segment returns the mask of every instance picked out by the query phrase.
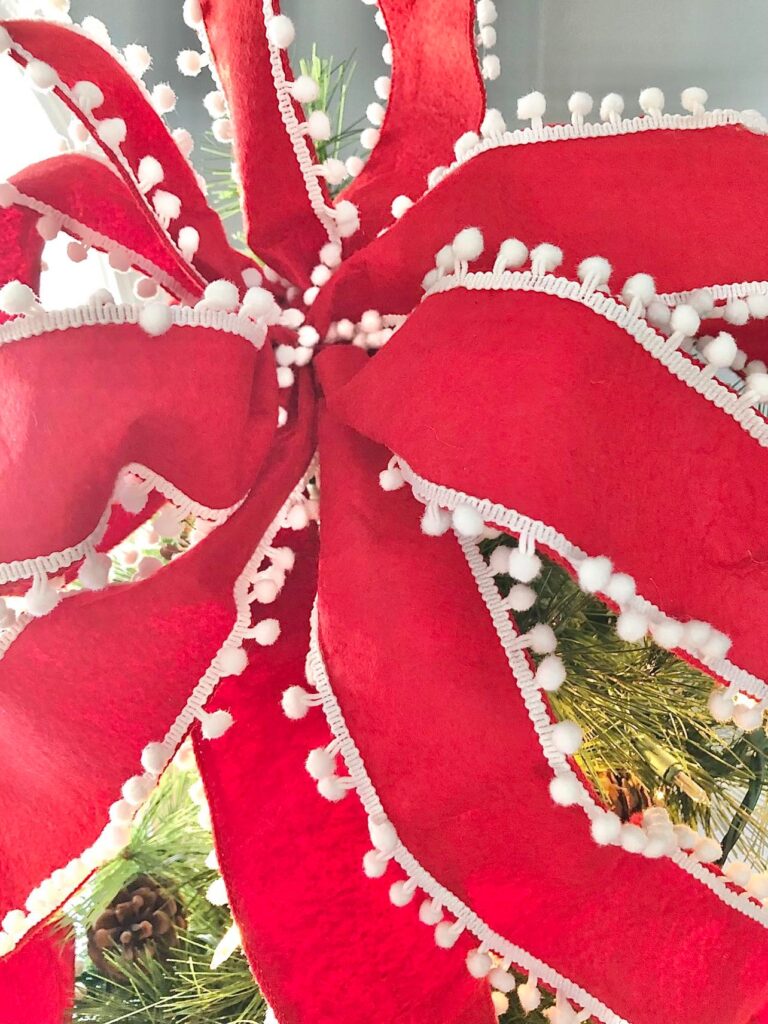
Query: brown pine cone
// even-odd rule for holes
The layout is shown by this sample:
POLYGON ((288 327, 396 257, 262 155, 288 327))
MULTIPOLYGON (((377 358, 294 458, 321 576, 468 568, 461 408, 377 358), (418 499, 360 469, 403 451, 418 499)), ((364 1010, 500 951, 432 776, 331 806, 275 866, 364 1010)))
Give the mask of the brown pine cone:
POLYGON ((94 965, 105 975, 119 981, 124 975, 114 961, 114 955, 129 963, 136 961, 141 955, 163 959, 178 940, 178 932, 186 927, 184 911, 172 884, 168 880, 140 874, 117 893, 110 905, 97 919, 88 931, 88 950, 94 965), (113 956, 108 960, 104 952, 110 952, 113 956))
POLYGON ((624 822, 629 822, 633 815, 651 806, 652 802, 651 795, 641 781, 633 773, 608 770, 601 773, 601 779, 602 787, 610 807, 624 822))

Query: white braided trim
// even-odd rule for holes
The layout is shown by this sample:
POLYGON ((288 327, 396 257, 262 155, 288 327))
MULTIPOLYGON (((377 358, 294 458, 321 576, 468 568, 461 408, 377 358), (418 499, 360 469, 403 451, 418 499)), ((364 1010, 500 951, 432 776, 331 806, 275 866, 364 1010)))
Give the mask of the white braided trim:
MULTIPOLYGON (((270 66, 280 114, 291 144, 304 181, 306 191, 313 212, 325 231, 330 242, 340 244, 341 240, 334 217, 326 204, 315 170, 312 152, 296 115, 284 70, 281 50, 266 37, 270 55, 270 66)), ((266 35, 266 23, 275 15, 274 0, 262 0, 263 15, 266 35)))
MULTIPOLYGON (((310 464, 269 526, 234 584, 233 594, 236 616, 232 629, 190 694, 162 741, 169 751, 167 766, 197 716, 212 695, 223 674, 222 661, 228 651, 241 648, 251 623, 251 604, 249 600, 249 589, 277 534, 283 526, 287 512, 301 497, 311 470, 310 464)), ((119 826, 108 824, 98 839, 79 856, 46 879, 30 895, 35 910, 11 911, 10 915, 22 915, 8 927, 8 911, 0 911, 0 920, 5 930, 0 930, 0 959, 14 949, 26 934, 60 908, 97 868, 113 858, 129 842, 131 825, 119 826)), ((160 776, 146 773, 136 778, 146 783, 147 792, 142 803, 135 806, 134 816, 148 799, 160 776)))
POLYGON ((768 294, 768 281, 763 280, 759 281, 749 281, 726 284, 717 284, 681 292, 658 294, 658 298, 669 306, 673 306, 683 303, 687 303, 695 293, 703 291, 709 293, 714 300, 723 300, 727 301, 759 294, 768 294))
MULTIPOLYGON (((558 990, 606 1024, 630 1024, 575 983, 559 973, 553 968, 499 934, 455 895, 440 884, 399 840, 392 857, 409 877, 421 890, 448 910, 464 928, 477 937, 482 946, 533 974, 554 990, 558 990)), ((386 812, 368 774, 361 755, 350 733, 332 687, 320 648, 318 632, 317 607, 315 602, 311 619, 310 647, 307 660, 307 674, 322 700, 322 708, 360 800, 369 818, 381 821, 386 817, 386 812)))
MULTIPOLYGON (((83 305, 60 310, 36 311, 8 321, 0 326, 0 345, 40 336, 52 331, 83 327, 127 324, 138 325, 144 305, 139 303, 118 304, 106 303, 102 305, 83 305)), ((209 328, 240 337, 258 349, 263 346, 267 330, 262 322, 256 322, 244 316, 224 311, 186 306, 170 306, 172 326, 209 328)))
POLYGON ((684 352, 670 349, 669 339, 650 326, 646 320, 610 296, 598 291, 587 292, 581 283, 550 274, 536 275, 531 271, 467 273, 461 272, 440 278, 426 293, 424 297, 461 288, 469 290, 502 291, 508 290, 541 293, 579 303, 618 326, 673 375, 724 412, 763 447, 768 447, 768 421, 756 410, 744 404, 741 397, 707 373, 703 365, 695 362, 684 352))
MULTIPOLYGON (((433 483, 416 474, 404 459, 398 456, 397 461, 404 478, 411 487, 415 497, 423 504, 435 503, 444 508, 453 509, 460 505, 469 505, 477 509, 485 522, 516 535, 524 534, 569 565, 574 575, 588 554, 568 540, 553 527, 487 499, 481 499, 450 488, 433 483)), ((768 683, 723 658, 702 661, 701 654, 682 644, 679 648, 705 666, 707 670, 729 684, 733 689, 745 692, 760 701, 768 699, 768 683)), ((654 604, 638 594, 626 603, 626 607, 636 609, 651 619, 663 617, 664 613, 654 604)))
POLYGON ((125 255, 134 267, 138 268, 169 292, 184 302, 194 304, 197 300, 198 296, 186 291, 174 278, 141 255, 102 234, 91 229, 85 225, 43 202, 22 192, 9 182, 6 187, 13 190, 14 196, 13 200, 14 204, 54 218, 60 223, 62 229, 74 237, 81 239, 87 246, 97 248, 109 254, 115 252, 125 255))
MULTIPOLYGON (((590 820, 597 820, 606 809, 595 801, 572 766, 570 759, 556 748, 552 738, 553 722, 541 691, 536 683, 525 653, 514 647, 519 634, 515 631, 509 612, 504 609, 494 582, 493 572, 482 556, 473 540, 459 538, 459 542, 483 600, 488 610, 546 759, 556 776, 567 776, 577 782, 580 792, 579 806, 590 820)), ((707 887, 725 904, 768 928, 768 909, 757 904, 742 892, 736 892, 730 887, 731 883, 722 876, 715 874, 682 850, 678 850, 668 857, 685 871, 707 887)))
MULTIPOLYGON (((206 282, 196 269, 191 261, 186 258, 169 232, 160 222, 147 196, 141 191, 137 177, 119 146, 111 147, 98 135, 98 119, 89 111, 84 111, 78 103, 69 87, 59 77, 53 90, 66 97, 87 125, 92 136, 97 145, 111 154, 125 172, 135 192, 135 196, 148 212, 152 223, 168 243, 183 265, 187 267, 191 277, 197 281, 202 292, 206 282)), ((34 55, 12 39, 11 50, 16 53, 27 63, 35 60, 34 55)), ((149 94, 143 83, 137 83, 142 91, 147 102, 151 105, 149 94)), ((178 148, 169 132, 168 137, 171 144, 178 148)), ((89 37, 80 30, 80 34, 89 37)))
POLYGON ((545 125, 539 129, 528 127, 485 138, 464 153, 449 166, 435 169, 430 177, 431 185, 426 191, 430 190, 465 163, 493 149, 547 142, 557 142, 593 138, 606 138, 653 131, 676 130, 695 130, 713 128, 728 125, 742 125, 757 133, 768 133, 768 121, 756 111, 740 111, 717 109, 695 114, 675 114, 647 115, 624 119, 615 124, 609 121, 597 123, 585 121, 582 125, 567 124, 545 125))
POLYGON ((113 506, 116 502, 115 494, 120 482, 127 473, 137 477, 136 483, 147 493, 155 489, 179 511, 179 517, 196 516, 218 525, 226 521, 242 504, 248 496, 248 492, 234 504, 225 508, 213 508, 195 501, 159 474, 138 463, 131 463, 119 471, 110 501, 102 514, 96 527, 84 540, 63 550, 31 558, 0 563, 0 585, 37 576, 43 573, 55 575, 86 556, 100 543, 106 533, 113 506))

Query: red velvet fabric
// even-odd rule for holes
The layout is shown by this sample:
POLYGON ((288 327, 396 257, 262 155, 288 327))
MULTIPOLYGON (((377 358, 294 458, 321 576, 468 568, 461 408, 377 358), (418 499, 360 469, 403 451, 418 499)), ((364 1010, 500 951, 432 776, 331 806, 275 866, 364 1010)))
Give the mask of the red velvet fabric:
POLYGON ((3 787, 0 791, 0 820, 4 821, 0 879, 0 920, 7 910, 22 906, 31 888, 93 843, 108 820, 108 806, 118 798, 123 781, 140 771, 140 753, 148 742, 162 739, 235 622, 233 584, 308 463, 314 446, 311 402, 304 400, 294 426, 283 427, 250 497, 236 514, 201 544, 148 579, 94 593, 81 592, 65 599, 55 613, 31 622, 7 651, 2 661, 3 715, 0 724, 3 787))
MULTIPOLYGON (((203 0, 202 6, 208 39, 219 76, 225 90, 235 130, 235 153, 243 184, 243 199, 248 243, 270 266, 293 282, 308 288, 311 269, 319 262, 319 251, 329 238, 312 209, 294 149, 282 119, 274 86, 261 0, 203 0)), ((292 104, 300 124, 305 118, 301 106, 292 104)), ((289 81, 293 78, 286 58, 281 63, 289 81)), ((275 0, 275 13, 279 15, 279 3, 275 0)), ((307 137, 307 144, 312 152, 312 142, 307 137)))
MULTIPOLYGON (((35 227, 39 215, 30 211, 13 206, 8 208, 0 208, 0 282, 18 280, 30 286, 36 293, 39 289, 40 263, 43 242, 35 227)), ((8 319, 7 314, 0 312, 0 324, 8 319)))
MULTIPOLYGON (((231 248, 220 218, 209 206, 196 180, 194 170, 178 148, 161 117, 155 112, 145 91, 110 53, 89 38, 63 25, 39 20, 23 20, 2 23, 13 39, 35 57, 54 67, 63 83, 70 88, 85 77, 99 86, 105 96, 104 103, 92 113, 97 120, 120 116, 127 124, 127 136, 120 149, 135 174, 142 158, 148 155, 157 158, 165 171, 165 182, 159 186, 178 196, 182 204, 181 216, 172 225, 171 234, 176 239, 180 227, 187 225, 197 228, 201 243, 193 262, 202 280, 224 277, 239 281, 239 271, 253 263, 231 248)), ((117 172, 138 197, 133 181, 109 149, 96 139, 117 172)), ((57 90, 62 99, 77 117, 83 120, 81 111, 57 90)))
MULTIPOLYGON (((27 167, 12 178, 11 182, 21 193, 64 214, 89 232, 96 233, 135 253, 168 276, 174 284, 167 285, 177 297, 190 296, 197 299, 202 293, 200 282, 190 272, 188 265, 176 252, 156 222, 123 181, 102 162, 90 156, 67 154, 48 159, 27 167)), ((69 233, 78 238, 84 237, 86 232, 72 229, 69 233)), ((39 214, 30 211, 29 216, 33 223, 37 221, 39 214)))
MULTIPOLYGON (((583 811, 556 807, 547 790, 551 776, 501 645, 454 535, 426 538, 419 526, 421 507, 406 488, 387 495, 377 483, 389 453, 327 417, 321 420, 320 446, 323 469, 323 510, 319 578, 320 639, 331 681, 350 731, 384 807, 407 848, 427 870, 493 928, 583 987, 632 1024, 746 1024, 768 999, 768 937, 765 928, 730 908, 667 858, 655 861, 593 843, 583 811), (727 949, 722 971, 712 960, 727 949)), ((455 354, 440 350, 445 366, 455 354)))
POLYGON ((27 942, 10 955, 0 960, 0 1023, 5 1024, 62 1024, 70 1019, 74 996, 74 945, 65 931, 59 927, 47 929, 27 942))
POLYGON ((299 534, 286 531, 275 543, 288 545, 297 552, 297 563, 272 611, 281 620, 281 639, 273 648, 250 650, 251 662, 243 676, 224 680, 210 706, 229 709, 236 722, 222 739, 209 743, 194 732, 196 753, 211 806, 218 856, 231 902, 255 976, 282 1024, 368 1024, 374 1019, 401 1024, 490 1024, 495 1021, 486 984, 472 980, 463 966, 461 952, 437 953, 430 930, 419 924, 412 909, 398 910, 388 901, 386 885, 366 879, 360 861, 370 846, 365 813, 354 795, 334 805, 321 798, 303 766, 310 749, 328 744, 331 737, 323 715, 316 710, 299 722, 288 721, 280 709, 280 695, 287 686, 303 682, 311 603, 315 594, 317 545, 314 531, 299 534))
POLYGON ((353 201, 360 211, 361 229, 347 242, 348 248, 359 248, 375 238, 378 232, 392 221, 391 202, 402 193, 415 199, 423 193, 428 173, 436 166, 452 160, 454 141, 466 131, 478 130, 485 111, 485 92, 476 57, 475 36, 475 5, 473 0, 380 0, 379 9, 384 17, 393 53, 390 94, 379 141, 361 173, 343 192, 341 198, 353 201))
POLYGON ((269 348, 256 351, 248 340, 210 328, 174 326, 161 337, 149 337, 138 325, 118 324, 54 330, 0 347, 4 402, 0 411, 0 519, 3 523, 0 560, 9 561, 58 551, 83 541, 96 527, 108 503, 120 469, 135 461, 159 473, 192 499, 215 508, 229 507, 243 497, 266 453, 276 422, 276 387, 269 348))
POLYGON ((654 274, 659 293, 765 277, 768 243, 754 210, 764 204, 768 167, 768 139, 741 126, 694 130, 653 130, 618 136, 494 148, 460 166, 385 233, 346 262, 313 304, 312 316, 319 324, 342 317, 356 318, 370 307, 385 313, 407 313, 419 301, 422 277, 434 267, 435 253, 467 225, 481 227, 487 247, 478 267, 492 267, 500 241, 513 235, 532 247, 545 240, 564 249, 563 271, 572 275, 580 260, 599 253, 613 264, 612 284, 619 290, 629 276, 640 271, 654 274))
POLYGON ((733 638, 732 660, 764 679, 768 674, 762 623, 768 598, 768 545, 761 524, 762 488, 766 451, 729 416, 673 376, 618 326, 576 303, 540 294, 516 292, 472 292, 458 289, 425 301, 375 360, 333 400, 335 409, 350 423, 404 457, 416 472, 428 479, 504 505, 552 526, 589 554, 611 556, 617 569, 636 577, 639 592, 674 618, 707 620, 733 638))

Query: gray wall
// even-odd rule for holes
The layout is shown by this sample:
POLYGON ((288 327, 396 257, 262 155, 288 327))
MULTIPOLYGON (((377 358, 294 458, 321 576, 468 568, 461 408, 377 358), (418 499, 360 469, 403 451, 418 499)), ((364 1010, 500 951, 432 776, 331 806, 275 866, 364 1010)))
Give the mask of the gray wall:
MULTIPOLYGON (((656 84, 665 90, 668 110, 679 110, 679 91, 692 84, 708 88, 711 105, 768 110, 768 3, 764 0, 496 0, 499 12, 497 52, 502 60, 502 77, 489 87, 490 103, 499 106, 513 124, 516 97, 537 88, 547 94, 551 116, 565 117, 567 96, 575 89, 585 89, 598 98, 611 90, 624 94, 628 113, 637 111, 636 97, 643 87, 656 84)), ((149 84, 166 78, 178 91, 181 103, 170 119, 199 135, 210 125, 199 99, 212 87, 206 71, 197 79, 182 79, 174 64, 178 49, 195 46, 195 37, 180 19, 181 0, 72 0, 72 16, 77 19, 88 13, 101 17, 110 26, 115 43, 144 42, 151 48, 157 66, 146 76, 149 84)), ((387 71, 379 55, 384 38, 373 22, 373 8, 355 0, 284 0, 284 9, 297 24, 296 56, 307 55, 315 41, 321 55, 343 58, 353 54, 359 65, 351 87, 350 118, 361 116, 373 97, 372 80, 387 71)))

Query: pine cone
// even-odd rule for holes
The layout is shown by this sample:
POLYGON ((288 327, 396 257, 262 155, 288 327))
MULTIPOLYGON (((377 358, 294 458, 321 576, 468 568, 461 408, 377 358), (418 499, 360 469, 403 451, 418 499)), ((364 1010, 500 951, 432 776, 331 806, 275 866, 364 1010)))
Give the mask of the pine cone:
POLYGON ((624 772, 608 770, 601 773, 602 787, 610 807, 619 816, 623 822, 629 822, 634 815, 651 806, 652 802, 651 795, 637 776, 630 772, 624 772))
POLYGON ((168 880, 140 874, 117 893, 110 905, 98 918, 88 932, 88 950, 94 965, 105 975, 118 981, 124 976, 113 960, 105 957, 106 950, 119 956, 128 963, 134 962, 142 955, 163 959, 178 940, 178 932, 186 927, 184 909, 172 884, 168 880))

